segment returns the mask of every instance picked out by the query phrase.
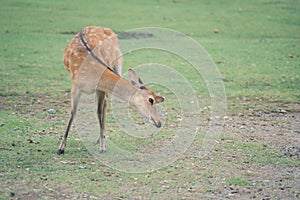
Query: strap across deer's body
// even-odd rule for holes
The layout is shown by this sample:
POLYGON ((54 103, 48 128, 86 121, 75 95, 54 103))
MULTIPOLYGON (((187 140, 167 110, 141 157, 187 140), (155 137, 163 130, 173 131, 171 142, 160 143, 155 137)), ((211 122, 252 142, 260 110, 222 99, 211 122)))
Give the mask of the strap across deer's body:
POLYGON ((84 38, 83 33, 84 32, 80 31, 79 36, 81 42, 91 56, 101 64, 103 65, 110 70, 115 73, 115 72, 112 67, 111 67, 105 63, 98 57, 96 56, 92 50, 91 50, 86 41, 84 38))

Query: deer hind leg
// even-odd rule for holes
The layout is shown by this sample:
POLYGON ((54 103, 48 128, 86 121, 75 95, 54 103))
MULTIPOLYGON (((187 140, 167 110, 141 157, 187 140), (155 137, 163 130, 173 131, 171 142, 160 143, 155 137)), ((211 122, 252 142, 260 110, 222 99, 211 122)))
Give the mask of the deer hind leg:
POLYGON ((100 153, 104 153, 106 151, 104 139, 105 138, 104 134, 105 126, 106 113, 107 99, 107 95, 105 92, 101 91, 96 91, 96 96, 97 110, 97 114, 100 126, 100 133, 99 138, 97 141, 97 142, 100 146, 99 151, 100 153))
POLYGON ((77 110, 77 106, 80 98, 80 94, 79 93, 76 89, 77 88, 72 87, 71 94, 71 115, 69 120, 68 125, 62 140, 58 150, 57 153, 59 155, 64 154, 64 148, 65 148, 68 135, 71 125, 75 116, 77 110))

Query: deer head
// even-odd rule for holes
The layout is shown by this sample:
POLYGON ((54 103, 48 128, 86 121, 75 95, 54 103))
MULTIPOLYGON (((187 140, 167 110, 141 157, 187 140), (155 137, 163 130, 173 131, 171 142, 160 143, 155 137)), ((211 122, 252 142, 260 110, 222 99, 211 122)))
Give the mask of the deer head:
POLYGON ((144 85, 140 78, 137 75, 134 70, 130 69, 128 70, 129 78, 130 82, 133 87, 137 89, 135 93, 132 95, 130 100, 140 113, 148 119, 150 123, 154 124, 157 128, 161 127, 162 124, 158 113, 155 105, 164 101, 164 98, 160 96, 155 95, 155 93, 144 85))

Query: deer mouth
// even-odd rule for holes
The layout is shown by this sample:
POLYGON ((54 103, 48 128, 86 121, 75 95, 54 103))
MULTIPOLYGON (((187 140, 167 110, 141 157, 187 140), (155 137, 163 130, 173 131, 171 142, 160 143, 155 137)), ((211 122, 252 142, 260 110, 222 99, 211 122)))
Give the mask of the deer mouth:
POLYGON ((160 128, 162 125, 163 124, 159 121, 157 122, 151 117, 149 121, 150 121, 151 124, 153 124, 158 128, 160 128))

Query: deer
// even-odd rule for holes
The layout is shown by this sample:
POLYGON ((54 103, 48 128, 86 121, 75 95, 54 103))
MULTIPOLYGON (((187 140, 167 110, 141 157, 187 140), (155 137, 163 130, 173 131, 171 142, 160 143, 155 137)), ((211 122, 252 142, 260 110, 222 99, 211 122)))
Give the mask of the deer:
POLYGON ((74 36, 67 45, 64 52, 63 62, 71 77, 72 85, 70 94, 71 98, 71 109, 70 116, 67 127, 57 152, 58 155, 64 154, 68 135, 73 121, 75 117, 80 97, 83 94, 95 94, 96 108, 96 112, 100 127, 100 132, 99 137, 96 143, 99 144, 99 153, 104 153, 106 150, 104 139, 104 135, 106 115, 108 94, 112 94, 134 106, 140 114, 146 118, 159 129, 162 124, 156 105, 164 101, 164 97, 155 94, 152 90, 145 86, 142 81, 133 69, 128 69, 129 80, 124 79, 122 76, 123 57, 120 49, 117 35, 109 28, 98 26, 87 26, 74 36))

